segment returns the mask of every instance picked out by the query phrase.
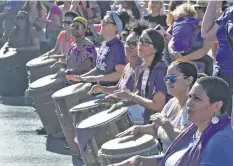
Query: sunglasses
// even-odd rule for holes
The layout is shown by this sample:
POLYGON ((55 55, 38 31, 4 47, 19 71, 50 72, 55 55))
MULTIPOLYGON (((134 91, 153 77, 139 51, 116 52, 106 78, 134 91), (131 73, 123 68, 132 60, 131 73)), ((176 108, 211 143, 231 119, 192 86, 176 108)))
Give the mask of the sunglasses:
POLYGON ((26 19, 22 16, 16 16, 15 19, 19 20, 23 20, 26 19))
POLYGON ((165 76, 164 78, 164 82, 168 82, 168 79, 171 83, 175 83, 177 80, 178 79, 183 78, 187 78, 187 76, 184 76, 178 77, 174 75, 169 75, 171 76, 165 76))
POLYGON ((71 21, 69 21, 63 20, 63 24, 65 24, 69 25, 73 22, 71 21))
POLYGON ((84 26, 78 25, 72 25, 71 28, 74 29, 81 30, 79 29, 84 29, 84 26))
POLYGON ((129 46, 131 49, 132 47, 132 49, 137 47, 137 41, 135 42, 130 42, 126 41, 125 44, 125 46, 129 46))
POLYGON ((153 42, 148 41, 141 39, 139 41, 138 39, 138 44, 140 44, 146 47, 147 47, 151 44, 153 44, 153 42))
POLYGON ((115 24, 116 23, 105 20, 101 20, 101 24, 104 25, 112 24, 115 25, 115 24))

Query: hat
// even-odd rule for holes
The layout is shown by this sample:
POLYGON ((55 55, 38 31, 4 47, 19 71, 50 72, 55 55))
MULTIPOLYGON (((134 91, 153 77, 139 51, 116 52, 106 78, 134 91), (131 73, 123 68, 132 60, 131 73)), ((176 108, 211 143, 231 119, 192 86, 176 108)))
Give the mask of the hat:
POLYGON ((202 0, 198 0, 195 2, 197 3, 193 5, 194 8, 203 7, 201 8, 206 8, 208 5, 208 1, 202 0))
POLYGON ((73 21, 77 21, 83 24, 86 29, 88 28, 88 22, 85 18, 81 17, 77 17, 73 19, 73 21))

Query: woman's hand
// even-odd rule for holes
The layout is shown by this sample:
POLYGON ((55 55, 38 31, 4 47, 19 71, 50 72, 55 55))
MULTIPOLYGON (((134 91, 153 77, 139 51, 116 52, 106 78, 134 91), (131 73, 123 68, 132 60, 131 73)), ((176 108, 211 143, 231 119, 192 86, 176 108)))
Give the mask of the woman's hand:
POLYGON ((101 87, 99 80, 96 85, 94 85, 88 93, 90 95, 99 93, 103 93, 103 90, 102 85, 101 87))
POLYGON ((116 90, 112 96, 113 97, 117 99, 127 100, 128 101, 132 101, 133 95, 129 90, 117 90, 117 92, 116 90))
POLYGON ((118 138, 130 135, 136 135, 140 134, 140 128, 142 127, 138 126, 133 126, 128 129, 116 135, 117 139, 118 138))
POLYGON ((143 166, 143 163, 141 161, 141 157, 139 156, 136 156, 132 157, 120 163, 108 165, 111 166, 143 166))
POLYGON ((83 81, 80 76, 76 75, 66 75, 66 79, 70 81, 76 82, 80 82, 83 81))
POLYGON ((151 121, 152 121, 157 125, 162 126, 163 124, 166 120, 166 118, 162 115, 160 114, 162 113, 156 113, 150 117, 151 121))
POLYGON ((82 81, 92 83, 98 82, 98 78, 100 77, 97 76, 84 76, 86 77, 81 77, 82 81))

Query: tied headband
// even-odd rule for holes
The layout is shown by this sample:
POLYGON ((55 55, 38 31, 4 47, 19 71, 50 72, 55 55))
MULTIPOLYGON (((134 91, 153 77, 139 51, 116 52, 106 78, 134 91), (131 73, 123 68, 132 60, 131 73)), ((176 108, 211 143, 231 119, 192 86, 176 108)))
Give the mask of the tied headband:
POLYGON ((111 16, 117 28, 118 34, 120 34, 123 30, 123 24, 119 16, 120 14, 118 12, 108 11, 107 14, 111 16))

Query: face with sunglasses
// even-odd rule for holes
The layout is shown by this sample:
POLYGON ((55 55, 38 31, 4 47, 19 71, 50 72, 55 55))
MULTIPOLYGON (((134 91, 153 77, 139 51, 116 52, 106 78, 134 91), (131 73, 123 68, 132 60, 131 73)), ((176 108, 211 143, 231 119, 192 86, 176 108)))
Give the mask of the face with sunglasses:
POLYGON ((64 17, 63 24, 64 29, 65 31, 69 30, 69 28, 73 21, 72 17, 64 17))
POLYGON ((143 32, 138 41, 138 53, 139 57, 143 58, 152 57, 155 51, 156 51, 153 45, 153 43, 148 34, 146 30, 144 31, 143 32))
POLYGON ((83 38, 85 35, 86 30, 83 24, 77 21, 75 21, 71 24, 71 28, 72 34, 75 38, 83 38))
POLYGON ((179 71, 176 65, 177 64, 171 64, 168 69, 167 71, 167 75, 164 78, 165 83, 166 83, 168 94, 172 95, 173 96, 178 96, 182 94, 183 95, 185 94, 187 90, 190 86, 192 83, 191 78, 186 76, 184 76, 184 74, 179 71))
POLYGON ((125 42, 125 53, 128 58, 135 57, 139 56, 138 55, 137 48, 137 43, 139 36, 138 36, 134 33, 133 32, 129 34, 125 42))

